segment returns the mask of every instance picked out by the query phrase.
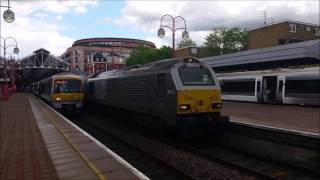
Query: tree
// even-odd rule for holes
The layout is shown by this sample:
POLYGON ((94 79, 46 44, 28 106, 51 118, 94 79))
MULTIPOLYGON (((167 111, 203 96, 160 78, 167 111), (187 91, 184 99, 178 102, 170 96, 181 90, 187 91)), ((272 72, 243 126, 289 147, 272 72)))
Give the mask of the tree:
POLYGON ((185 40, 182 39, 178 44, 178 48, 180 48, 190 46, 197 46, 196 43, 190 38, 188 38, 185 40))
POLYGON ((171 48, 167 46, 163 46, 159 49, 155 49, 142 46, 141 46, 134 48, 130 55, 126 61, 126 65, 129 66, 140 64, 143 64, 157 60, 171 58, 171 48))
POLYGON ((213 28, 213 29, 205 39, 206 41, 204 42, 205 50, 204 52, 205 56, 211 56, 225 54, 232 53, 243 50, 247 47, 248 41, 248 33, 246 29, 242 29, 237 27, 234 27, 229 29, 225 27, 221 26, 222 27, 217 27, 213 28))

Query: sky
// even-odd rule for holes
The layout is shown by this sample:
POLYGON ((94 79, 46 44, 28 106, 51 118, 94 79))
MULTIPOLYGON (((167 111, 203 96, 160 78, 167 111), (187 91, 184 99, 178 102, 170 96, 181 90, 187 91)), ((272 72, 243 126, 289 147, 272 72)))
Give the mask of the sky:
MULTIPOLYGON (((199 46, 202 45, 212 28, 216 26, 251 28, 263 25, 264 19, 264 10, 267 15, 267 23, 277 22, 286 19, 311 23, 315 24, 319 24, 319 1, 315 0, 297 1, 299 0, 281 1, 269 1, 265 0, 245 1, 233 1, 229 0, 221 1, 207 0, 193 1, 189 0, 187 1, 177 0, 173 1, 165 0, 142 1, 126 0, 10 0, 11 9, 15 14, 15 21, 12 23, 6 23, 1 17, 1 37, 14 37, 17 41, 20 52, 16 58, 21 58, 30 54, 35 50, 42 48, 49 50, 54 55, 59 56, 78 39, 100 37, 110 37, 131 38, 147 40, 155 43, 158 48, 164 45, 172 45, 171 32, 167 28, 165 37, 161 39, 157 37, 157 33, 162 15, 169 14, 173 16, 181 16, 185 19, 187 28, 191 39, 195 41, 199 46)), ((178 30, 176 36, 176 41, 180 42, 182 30, 178 30)), ((176 23, 176 27, 183 27, 183 21, 179 18, 176 23)), ((6 45, 15 44, 11 39, 7 39, 6 45)), ((164 18, 163 24, 170 25, 168 18, 164 18)), ((7 0, 1 0, 1 5, 7 5, 7 0)), ((7 54, 12 55, 12 51, 9 47, 7 54)), ((1 14, 7 9, 1 8, 1 14)))

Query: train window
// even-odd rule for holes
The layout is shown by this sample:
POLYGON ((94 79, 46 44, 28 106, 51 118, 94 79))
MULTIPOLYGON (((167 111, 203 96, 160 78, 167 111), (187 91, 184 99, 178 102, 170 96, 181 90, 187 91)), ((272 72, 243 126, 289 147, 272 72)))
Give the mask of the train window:
POLYGON ((66 79, 62 80, 56 80, 55 83, 54 88, 54 92, 59 93, 68 93, 81 92, 82 90, 81 84, 81 80, 69 79, 66 79))
POLYGON ((320 91, 320 79, 287 79, 286 82, 286 93, 285 91, 286 96, 291 97, 300 97, 309 96, 310 94, 319 95, 320 91))
POLYGON ((251 96, 255 95, 255 79, 236 79, 230 80, 224 79, 224 83, 221 86, 222 92, 223 94, 238 95, 251 95, 251 96))
POLYGON ((201 67, 188 67, 184 66, 180 68, 179 71, 183 84, 188 86, 196 85, 215 85, 210 72, 208 69, 201 67))
POLYGON ((257 92, 260 92, 260 85, 261 87, 260 83, 262 82, 258 81, 257 82, 257 92))
POLYGON ((161 97, 165 96, 165 74, 158 74, 157 77, 157 94, 160 98, 161 97))

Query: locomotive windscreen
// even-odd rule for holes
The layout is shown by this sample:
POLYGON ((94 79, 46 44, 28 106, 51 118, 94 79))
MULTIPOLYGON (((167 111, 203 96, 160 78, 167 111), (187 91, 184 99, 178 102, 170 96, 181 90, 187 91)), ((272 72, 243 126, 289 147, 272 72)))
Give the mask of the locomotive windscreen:
POLYGON ((184 85, 188 86, 199 85, 208 85, 213 86, 215 85, 210 72, 208 69, 201 67, 192 67, 182 66, 184 67, 180 67, 179 71, 180 73, 181 79, 184 85))
POLYGON ((61 79, 59 80, 55 80, 54 88, 54 92, 57 93, 69 93, 80 92, 82 91, 81 84, 81 80, 71 79, 61 79))

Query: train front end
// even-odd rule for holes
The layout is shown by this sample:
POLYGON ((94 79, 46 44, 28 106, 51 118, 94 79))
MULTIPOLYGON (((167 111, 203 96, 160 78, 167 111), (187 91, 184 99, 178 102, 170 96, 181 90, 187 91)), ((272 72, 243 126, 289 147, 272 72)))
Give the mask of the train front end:
POLYGON ((53 91, 51 95, 51 101, 54 108, 64 110, 76 110, 80 108, 82 108, 84 95, 83 92, 83 82, 81 78, 79 77, 60 77, 53 80, 53 91))
POLYGON ((189 58, 184 60, 183 64, 181 64, 176 68, 178 72, 179 79, 178 83, 177 100, 176 115, 177 113, 178 123, 184 125, 188 124, 193 125, 201 124, 206 125, 211 124, 220 124, 228 121, 228 117, 222 117, 220 113, 222 107, 221 92, 219 84, 216 78, 215 74, 211 68, 195 59, 189 58))

